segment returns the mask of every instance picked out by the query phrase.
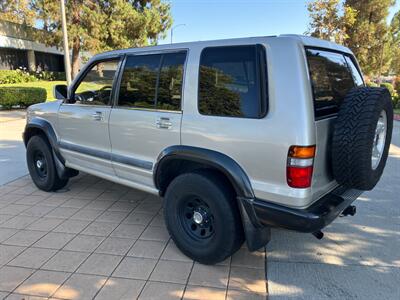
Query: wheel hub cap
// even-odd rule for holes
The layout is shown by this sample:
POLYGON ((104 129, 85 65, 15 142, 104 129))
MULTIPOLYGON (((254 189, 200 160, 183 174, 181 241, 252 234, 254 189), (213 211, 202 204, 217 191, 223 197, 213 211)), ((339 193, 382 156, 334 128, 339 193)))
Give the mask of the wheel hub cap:
POLYGON ((375 133, 372 150, 371 165, 372 169, 374 170, 377 168, 379 164, 384 151, 387 129, 387 120, 386 111, 382 110, 379 117, 376 128, 375 133))
POLYGON ((41 160, 37 160, 36 165, 38 169, 42 169, 43 165, 43 161, 41 160))
POLYGON ((179 217, 184 229, 188 234, 191 237, 197 240, 210 238, 214 233, 214 217, 210 208, 206 202, 196 197, 188 197, 187 199, 183 200, 180 206, 179 211, 180 209, 179 217))
POLYGON ((201 213, 196 211, 193 214, 193 221, 197 224, 201 224, 203 221, 203 217, 201 213))

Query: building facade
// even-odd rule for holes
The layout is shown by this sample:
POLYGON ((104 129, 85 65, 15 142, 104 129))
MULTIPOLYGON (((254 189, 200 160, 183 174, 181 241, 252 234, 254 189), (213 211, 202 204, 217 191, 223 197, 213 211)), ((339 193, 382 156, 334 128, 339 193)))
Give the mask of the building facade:
POLYGON ((0 70, 12 70, 20 68, 25 68, 31 71, 49 71, 64 72, 63 51, 55 47, 49 47, 42 43, 38 42, 35 38, 38 29, 27 26, 0 20, 0 70))

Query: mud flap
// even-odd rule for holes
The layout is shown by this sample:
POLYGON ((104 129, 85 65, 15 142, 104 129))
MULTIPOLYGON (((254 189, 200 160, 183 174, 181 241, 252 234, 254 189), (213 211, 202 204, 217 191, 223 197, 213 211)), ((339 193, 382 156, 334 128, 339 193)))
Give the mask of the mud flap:
POLYGON ((66 167, 65 166, 54 151, 53 149, 53 157, 57 173, 58 177, 61 179, 65 179, 74 177, 78 175, 79 173, 79 171, 66 167))
POLYGON ((251 203, 252 199, 238 198, 238 203, 240 210, 244 232, 245 233, 246 241, 249 251, 255 251, 267 245, 271 238, 271 231, 270 227, 261 225, 255 218, 255 216, 251 203))

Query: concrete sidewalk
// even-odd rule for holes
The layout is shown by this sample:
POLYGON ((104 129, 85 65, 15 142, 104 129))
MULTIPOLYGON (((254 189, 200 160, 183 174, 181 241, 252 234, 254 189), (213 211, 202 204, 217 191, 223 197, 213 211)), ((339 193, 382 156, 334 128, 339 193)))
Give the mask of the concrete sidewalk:
POLYGON ((73 178, 65 190, 54 193, 46 193, 38 190, 27 176, 0 187, 0 299, 97 299, 191 299, 221 300, 230 299, 266 299, 265 267, 265 251, 250 253, 244 245, 234 256, 215 266, 207 266, 196 263, 182 254, 176 247, 168 235, 162 214, 162 200, 158 197, 122 186, 88 175, 73 178))
POLYGON ((25 125, 25 111, 19 110, 14 111, 0 111, 0 185, 2 185, 18 178, 28 173, 25 158, 25 147, 22 141, 22 135, 25 125))

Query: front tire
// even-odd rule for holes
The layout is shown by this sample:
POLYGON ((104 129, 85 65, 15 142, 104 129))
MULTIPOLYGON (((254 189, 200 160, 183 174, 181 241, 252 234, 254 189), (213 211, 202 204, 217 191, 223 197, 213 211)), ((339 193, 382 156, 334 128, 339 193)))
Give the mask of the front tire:
POLYGON ((55 166, 54 159, 52 154, 51 147, 48 142, 44 137, 40 136, 33 136, 28 142, 27 146, 26 155, 27 164, 29 171, 31 177, 35 185, 40 189, 48 192, 57 190, 63 188, 68 183, 68 179, 61 179, 58 175, 55 166))
POLYGON ((244 234, 239 211, 237 207, 235 194, 231 191, 228 183, 220 176, 211 172, 200 172, 183 174, 175 178, 168 187, 165 195, 164 214, 168 230, 177 247, 186 255, 194 260, 204 264, 214 264, 222 261, 237 251, 244 241, 244 234))

